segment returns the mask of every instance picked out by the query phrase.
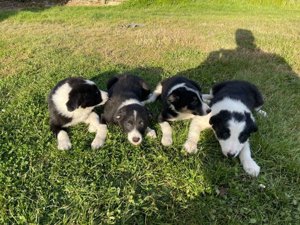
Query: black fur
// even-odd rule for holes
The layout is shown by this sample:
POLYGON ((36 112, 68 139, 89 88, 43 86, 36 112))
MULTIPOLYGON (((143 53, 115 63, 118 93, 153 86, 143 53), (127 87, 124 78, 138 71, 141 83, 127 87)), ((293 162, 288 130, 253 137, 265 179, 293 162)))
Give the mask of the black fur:
POLYGON ((72 122, 73 118, 62 114, 60 110, 53 100, 52 97, 60 87, 67 83, 70 85, 71 89, 68 96, 68 100, 65 105, 68 111, 71 112, 75 110, 80 107, 83 108, 89 107, 93 107, 101 103, 103 100, 100 92, 96 85, 87 84, 85 79, 77 77, 79 78, 68 78, 61 81, 52 89, 48 97, 48 106, 50 117, 50 127, 53 133, 56 135, 62 130, 66 130, 66 124, 72 122))
POLYGON ((102 123, 113 123, 117 124, 122 128, 125 133, 128 133, 134 129, 134 127, 142 134, 144 134, 149 124, 150 114, 148 110, 143 105, 137 104, 132 104, 119 108, 126 100, 133 99, 138 100, 136 101, 141 102, 147 99, 150 93, 150 89, 144 80, 139 77, 127 74, 121 76, 110 79, 107 84, 109 99, 106 103, 104 107, 104 112, 101 117, 102 123), (134 116, 134 110, 137 114, 135 120, 134 116))
POLYGON ((204 115, 208 113, 203 111, 203 100, 201 94, 201 89, 197 83, 184 77, 175 76, 165 80, 161 82, 162 87, 161 100, 163 104, 163 109, 159 117, 159 122, 170 120, 174 120, 182 113, 190 114, 195 115, 204 115), (194 91, 190 91, 183 87, 180 87, 169 93, 173 87, 184 82, 186 87, 190 88, 199 93, 200 100, 194 91))
MULTIPOLYGON (((228 98, 241 101, 250 111, 254 111, 255 108, 260 108, 263 104, 263 98, 261 94, 256 86, 246 81, 228 81, 220 83, 215 85, 212 89, 213 98, 210 103, 211 108, 213 108, 213 105, 217 103, 227 97, 228 98)), ((226 109, 220 111, 219 113, 211 117, 209 122, 212 126, 218 139, 225 140, 229 138, 231 134, 228 128, 228 122, 231 118, 239 122, 245 121, 246 125, 243 131, 240 133, 239 138, 240 143, 246 142, 250 136, 251 132, 255 132, 258 130, 256 124, 251 118, 251 114, 248 112, 231 112, 229 107, 227 111, 226 109)))
POLYGON ((212 105, 226 97, 233 99, 239 100, 248 107, 250 111, 252 111, 256 108, 262 106, 264 102, 261 94, 256 86, 246 81, 232 80, 234 81, 227 81, 214 85, 212 89, 213 98, 211 101, 211 105, 212 105))

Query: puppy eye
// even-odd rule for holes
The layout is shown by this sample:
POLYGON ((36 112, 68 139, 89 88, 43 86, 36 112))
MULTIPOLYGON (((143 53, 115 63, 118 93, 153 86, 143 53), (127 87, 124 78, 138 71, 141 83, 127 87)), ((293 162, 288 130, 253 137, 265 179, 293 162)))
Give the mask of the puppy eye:
POLYGON ((229 138, 230 134, 228 131, 225 131, 222 135, 224 139, 225 139, 229 138))
POLYGON ((145 122, 141 121, 140 120, 139 125, 143 126, 145 124, 143 123, 145 122))

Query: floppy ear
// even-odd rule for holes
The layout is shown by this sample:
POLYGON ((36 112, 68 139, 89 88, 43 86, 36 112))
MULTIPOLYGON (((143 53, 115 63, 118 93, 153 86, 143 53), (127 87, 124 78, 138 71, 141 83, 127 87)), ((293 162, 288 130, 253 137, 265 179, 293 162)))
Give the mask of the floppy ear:
POLYGON ((173 103, 179 100, 180 98, 180 91, 178 90, 174 90, 168 97, 168 99, 167 97, 168 102, 173 103))
POLYGON ((114 77, 110 79, 107 83, 107 90, 108 90, 117 82, 119 78, 118 77, 114 77))
POLYGON ((255 120, 254 122, 250 115, 250 113, 245 113, 246 117, 246 125, 247 123, 249 127, 249 131, 252 132, 257 132, 258 130, 258 128, 255 122, 255 120))
POLYGON ((209 121, 209 124, 212 125, 218 123, 216 122, 220 122, 220 120, 218 116, 219 115, 215 115, 211 117, 209 121))
POLYGON ((69 95, 69 100, 66 104, 68 111, 73 111, 78 108, 81 104, 82 99, 81 98, 81 93, 79 92, 73 92, 71 91, 69 95))

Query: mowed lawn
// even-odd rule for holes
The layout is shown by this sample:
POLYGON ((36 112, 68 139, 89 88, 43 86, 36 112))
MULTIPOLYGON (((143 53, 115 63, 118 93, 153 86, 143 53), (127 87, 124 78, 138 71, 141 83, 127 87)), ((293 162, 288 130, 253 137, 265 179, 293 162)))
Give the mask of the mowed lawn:
POLYGON ((0 224, 281 224, 299 224, 300 218, 300 51, 300 7, 295 4, 282 7, 278 5, 238 4, 234 1, 196 1, 188 4, 170 5, 95 7, 55 7, 44 9, 0 10, 0 224), (179 74, 196 80, 206 93, 215 82, 231 79, 241 79, 251 81, 259 87, 265 99, 264 109, 268 114, 268 119, 255 114, 259 130, 250 139, 253 157, 261 167, 261 173, 258 178, 249 177, 243 170, 238 159, 228 159, 223 156, 212 131, 208 129, 201 134, 197 155, 187 155, 182 147, 187 137, 189 121, 172 123, 174 143, 171 147, 164 147, 160 144, 161 132, 155 120, 161 107, 159 102, 148 105, 154 116, 151 126, 158 132, 158 139, 154 140, 146 138, 140 147, 133 147, 118 127, 110 125, 107 141, 101 149, 93 150, 89 147, 95 135, 88 133, 86 125, 79 125, 71 129, 72 150, 59 151, 54 137, 49 130, 46 97, 53 86, 60 80, 70 76, 81 76, 95 81, 100 88, 105 90, 108 78, 126 72, 143 77, 153 89, 161 79, 179 74))

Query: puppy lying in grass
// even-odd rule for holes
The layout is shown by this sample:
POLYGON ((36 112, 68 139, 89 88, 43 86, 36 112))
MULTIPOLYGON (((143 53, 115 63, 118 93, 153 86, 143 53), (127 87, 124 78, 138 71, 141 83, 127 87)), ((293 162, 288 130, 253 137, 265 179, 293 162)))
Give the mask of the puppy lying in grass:
POLYGON ((48 106, 50 117, 50 130, 56 135, 58 143, 58 149, 63 150, 67 150, 71 148, 71 143, 66 128, 82 122, 89 124, 89 132, 96 132, 96 135, 91 145, 92 149, 96 149, 103 145, 106 137, 107 129, 106 124, 100 124, 98 115, 92 110, 96 107, 104 104, 108 98, 107 93, 98 89, 94 82, 80 78, 67 78, 67 79, 60 81, 51 91, 48 97, 48 106))
POLYGON ((101 121, 104 123, 114 123, 120 126, 125 133, 127 134, 129 142, 134 145, 138 145, 141 144, 143 138, 141 137, 145 134, 155 139, 156 135, 155 131, 149 128, 150 113, 144 105, 142 101, 146 100, 150 94, 150 90, 148 86, 144 80, 139 77, 131 75, 124 75, 122 76, 113 78, 108 81, 107 86, 109 98, 104 107, 104 112, 101 117, 101 121))
POLYGON ((187 141, 186 141, 185 145, 187 152, 192 153, 197 152, 197 143, 199 139, 199 135, 201 131, 207 128, 212 128, 221 147, 222 153, 227 157, 232 158, 239 156, 242 165, 246 173, 255 177, 259 175, 260 169, 256 162, 252 159, 249 141, 250 134, 257 131, 257 127, 252 112, 255 110, 266 117, 266 113, 260 109, 264 102, 262 96, 257 87, 250 83, 245 81, 227 81, 214 85, 210 95, 203 95, 204 98, 210 101, 211 113, 203 117, 195 117, 191 123, 187 141))
POLYGON ((153 102, 160 96, 163 106, 163 108, 158 118, 159 124, 162 130, 162 138, 161 142, 164 146, 168 146, 172 145, 172 129, 168 121, 173 121, 190 119, 196 116, 201 116, 205 115, 210 112, 210 108, 208 106, 203 100, 201 94, 201 89, 197 83, 184 77, 175 76, 170 78, 166 79, 159 83, 154 91, 150 97, 145 103, 153 102))

